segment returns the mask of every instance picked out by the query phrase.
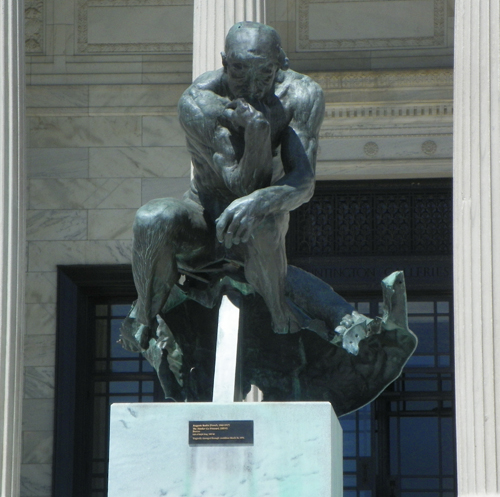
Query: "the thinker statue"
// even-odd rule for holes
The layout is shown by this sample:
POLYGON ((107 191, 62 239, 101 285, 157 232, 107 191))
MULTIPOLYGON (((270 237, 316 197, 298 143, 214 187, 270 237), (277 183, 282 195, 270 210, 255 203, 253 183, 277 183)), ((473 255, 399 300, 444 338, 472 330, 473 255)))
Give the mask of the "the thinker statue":
POLYGON ((143 352, 156 367, 167 396, 178 399, 199 400, 210 398, 210 366, 213 362, 212 340, 205 337, 214 333, 211 317, 204 317, 203 329, 193 322, 193 304, 216 308, 223 293, 228 293, 244 307, 247 298, 247 334, 243 340, 243 372, 244 390, 257 383, 268 399, 318 400, 328 397, 339 415, 365 404, 399 375, 402 367, 415 348, 416 340, 406 325, 406 304, 402 274, 396 274, 386 284, 386 303, 390 308, 383 319, 372 320, 359 315, 327 285, 308 273, 286 265, 285 239, 290 212, 309 200, 313 194, 318 136, 324 113, 324 100, 321 88, 310 78, 290 70, 277 31, 260 23, 242 22, 233 26, 227 35, 221 69, 203 74, 185 92, 179 101, 179 118, 186 135, 194 173, 191 187, 182 200, 167 198, 153 200, 139 209, 134 226, 133 270, 138 298, 122 329, 123 344, 129 349, 143 352), (378 360, 378 378, 369 379, 373 386, 361 396, 344 392, 356 387, 354 378, 366 374, 366 361, 378 360), (379 352, 390 340, 393 356, 381 373, 379 352), (346 362, 352 371, 343 377, 334 373, 346 362), (311 370, 323 376, 319 386, 310 378, 311 370), (290 369, 273 370, 273 362, 290 364, 290 369), (364 366, 363 373, 356 372, 356 361, 364 366), (324 391, 329 381, 335 393, 324 391), (259 321, 264 313, 268 318, 267 325, 259 321), (325 353, 332 356, 327 366, 319 364, 327 361, 325 353), (186 278, 183 284, 178 281, 182 274, 186 278))

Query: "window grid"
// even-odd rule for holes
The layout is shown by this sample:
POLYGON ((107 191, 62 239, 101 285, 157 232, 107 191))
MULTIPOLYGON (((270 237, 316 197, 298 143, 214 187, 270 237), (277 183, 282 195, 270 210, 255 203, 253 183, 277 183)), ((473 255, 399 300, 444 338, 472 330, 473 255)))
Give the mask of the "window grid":
POLYGON ((92 486, 92 497, 107 497, 109 450, 109 416, 111 403, 145 402, 162 401, 163 393, 155 371, 141 354, 126 351, 118 342, 120 325, 130 309, 130 305, 116 304, 97 304, 95 308, 95 337, 94 358, 92 382, 93 386, 92 459, 92 486))

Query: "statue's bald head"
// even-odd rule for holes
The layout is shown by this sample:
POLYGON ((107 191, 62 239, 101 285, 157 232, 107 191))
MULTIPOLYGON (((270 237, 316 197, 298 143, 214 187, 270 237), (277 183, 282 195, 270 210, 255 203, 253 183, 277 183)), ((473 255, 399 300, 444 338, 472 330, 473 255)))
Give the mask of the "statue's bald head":
POLYGON ((225 46, 225 53, 222 53, 224 66, 227 59, 253 57, 267 60, 276 64, 279 68, 284 70, 288 68, 288 60, 281 46, 281 40, 279 34, 272 27, 259 23, 246 21, 235 24, 229 31, 226 37, 225 46))

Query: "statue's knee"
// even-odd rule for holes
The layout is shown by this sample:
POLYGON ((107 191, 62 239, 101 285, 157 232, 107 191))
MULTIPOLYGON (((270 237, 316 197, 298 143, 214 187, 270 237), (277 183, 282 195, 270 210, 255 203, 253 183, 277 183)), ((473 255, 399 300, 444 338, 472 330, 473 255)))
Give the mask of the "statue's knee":
POLYGON ((179 219, 181 210, 180 200, 175 199, 157 199, 149 202, 140 208, 137 211, 134 223, 134 234, 144 230, 148 230, 158 228, 167 229, 176 225, 179 219))

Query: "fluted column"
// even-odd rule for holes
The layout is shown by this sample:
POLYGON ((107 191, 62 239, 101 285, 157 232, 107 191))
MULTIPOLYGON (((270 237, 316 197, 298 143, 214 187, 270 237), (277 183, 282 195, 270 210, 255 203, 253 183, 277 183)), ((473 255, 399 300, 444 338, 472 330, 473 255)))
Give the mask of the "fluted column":
POLYGON ((265 0, 194 0, 194 26, 193 49, 193 80, 204 72, 221 67, 221 58, 220 53, 224 48, 224 42, 225 36, 232 25, 240 21, 253 21, 265 23, 265 0))
POLYGON ((500 496, 500 109, 499 35, 500 23, 499 0, 456 0, 455 67, 454 175, 454 229, 456 405, 457 427, 459 496, 500 496))
POLYGON ((0 159, 0 319, 0 496, 19 496, 19 485, 21 450, 21 423, 23 328, 24 305, 23 301, 25 264, 24 257, 25 252, 24 181, 23 177, 24 117, 24 81, 23 0, 1 0, 0 8, 0 159))

